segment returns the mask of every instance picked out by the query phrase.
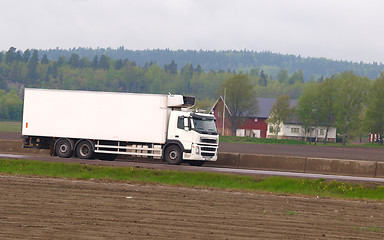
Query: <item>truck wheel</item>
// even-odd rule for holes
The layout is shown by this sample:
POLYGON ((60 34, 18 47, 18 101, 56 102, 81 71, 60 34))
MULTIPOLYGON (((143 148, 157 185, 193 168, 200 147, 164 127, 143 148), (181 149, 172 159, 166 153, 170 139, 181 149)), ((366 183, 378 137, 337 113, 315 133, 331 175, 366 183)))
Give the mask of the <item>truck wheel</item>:
POLYGON ((84 140, 79 143, 78 144, 76 148, 76 154, 79 158, 84 159, 89 159, 93 158, 94 153, 92 144, 88 141, 84 140))
POLYGON ((176 165, 180 165, 182 162, 182 153, 180 149, 177 145, 172 145, 168 147, 167 147, 165 151, 165 160, 169 163, 167 164, 176 165))
POLYGON ((73 151, 72 150, 70 141, 68 139, 62 138, 64 139, 60 139, 56 144, 55 150, 57 155, 58 156, 62 158, 69 158, 73 155, 73 151))

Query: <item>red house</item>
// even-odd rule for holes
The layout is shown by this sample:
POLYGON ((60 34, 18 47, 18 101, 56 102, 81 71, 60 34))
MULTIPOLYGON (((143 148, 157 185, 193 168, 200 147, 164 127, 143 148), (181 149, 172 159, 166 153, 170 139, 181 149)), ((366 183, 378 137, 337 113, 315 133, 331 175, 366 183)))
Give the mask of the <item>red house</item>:
POLYGON ((216 121, 216 127, 220 135, 230 136, 233 135, 232 132, 231 122, 230 119, 232 115, 229 109, 225 103, 224 102, 223 98, 220 96, 218 100, 215 103, 210 111, 211 113, 213 110, 216 121), (224 108, 225 106, 225 111, 223 110, 224 108))
MULTIPOLYGON (((267 124, 265 121, 269 116, 273 105, 277 99, 271 98, 258 98, 258 110, 257 114, 253 115, 249 115, 243 116, 244 120, 241 126, 236 131, 236 136, 246 136, 262 138, 266 138, 267 134, 267 124)), ((222 97, 219 98, 212 107, 211 112, 213 111, 216 118, 216 125, 220 135, 232 135, 231 120, 230 122, 231 115, 230 111, 224 101, 222 97), (225 112, 223 110, 225 105, 225 112), (224 122, 224 128, 222 127, 224 122)))

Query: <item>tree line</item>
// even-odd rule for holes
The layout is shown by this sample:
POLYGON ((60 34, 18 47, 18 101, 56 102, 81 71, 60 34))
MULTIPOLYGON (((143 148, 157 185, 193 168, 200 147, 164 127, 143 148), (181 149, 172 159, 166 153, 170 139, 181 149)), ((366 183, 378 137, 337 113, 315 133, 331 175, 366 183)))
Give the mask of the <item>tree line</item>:
POLYGON ((367 77, 373 79, 379 76, 380 72, 384 71, 384 64, 375 62, 370 64, 362 62, 339 61, 323 58, 314 58, 268 52, 269 51, 257 52, 244 49, 239 51, 231 50, 216 51, 200 50, 172 50, 168 49, 138 50, 129 50, 121 47, 116 49, 108 48, 75 48, 67 50, 58 48, 46 50, 38 50, 39 56, 47 55, 49 59, 56 60, 63 56, 68 58, 74 53, 82 57, 87 57, 92 60, 96 56, 106 55, 114 59, 129 59, 136 62, 137 65, 142 66, 152 61, 161 66, 168 64, 173 60, 178 64, 180 70, 187 62, 195 66, 200 65, 202 69, 216 71, 223 70, 227 71, 250 72, 252 68, 256 68, 275 79, 278 73, 282 69, 286 69, 290 75, 302 69, 304 76, 304 80, 318 79, 322 76, 326 78, 338 73, 346 71, 352 71, 358 75, 367 77))
MULTIPOLYGON (((175 59, 163 65, 153 61, 147 62, 141 66, 128 59, 114 59, 106 55, 96 55, 90 58, 73 53, 68 57, 63 55, 54 60, 49 58, 47 54, 40 56, 38 50, 29 50, 21 51, 11 47, 7 52, 0 53, 0 120, 21 120, 22 115, 23 91, 25 87, 56 89, 100 91, 132 92, 141 93, 175 93, 195 96, 198 100, 198 108, 210 109, 218 96, 223 95, 225 88, 227 92, 227 103, 233 113, 239 117, 245 114, 258 111, 254 107, 257 101, 255 97, 263 97, 280 98, 277 102, 282 104, 290 99, 299 99, 295 114, 300 122, 307 128, 312 128, 317 126, 330 127, 335 126, 344 138, 352 134, 359 135, 369 132, 384 134, 384 105, 381 100, 381 95, 384 91, 384 72, 373 80, 350 71, 345 71, 325 78, 321 77, 305 82, 305 76, 304 71, 300 70, 291 73, 286 69, 280 69, 274 77, 257 68, 253 68, 246 72, 230 70, 206 70, 199 64, 186 63, 180 67, 175 59)), ((240 123, 234 122, 233 127, 240 123)))
MULTIPOLYGON (((8 51, 0 53, 0 101, 0 120, 21 120, 23 92, 24 87, 55 89, 99 91, 133 92, 138 93, 159 93, 164 94, 175 93, 195 96, 199 101, 199 107, 207 109, 211 107, 217 97, 223 94, 220 87, 226 79, 235 76, 239 72, 224 70, 206 70, 199 64, 186 63, 180 67, 177 62, 173 60, 163 65, 153 61, 148 62, 141 66, 128 59, 113 59, 106 55, 96 55, 90 58, 73 53, 68 57, 63 55, 54 60, 49 58, 47 54, 40 55, 38 50, 29 50, 21 51, 11 47, 8 51)), ((301 94, 304 84, 304 73, 300 70, 291 74, 285 69, 280 70, 279 75, 276 79, 256 68, 252 68, 249 72, 245 73, 249 78, 258 97, 277 97, 284 94, 297 99, 301 94)))
MULTIPOLYGON (((369 133, 379 133, 382 137, 384 133, 384 102, 381 98, 384 91, 384 72, 377 78, 372 81, 366 77, 359 76, 350 71, 346 71, 335 75, 322 81, 312 82, 305 85, 303 90, 303 94, 299 99, 296 107, 290 108, 290 100, 289 96, 283 95, 279 97, 272 110, 272 117, 267 121, 277 126, 284 122, 292 121, 293 118, 303 126, 307 132, 313 132, 310 130, 320 127, 326 127, 326 135, 331 127, 335 127, 341 136, 343 145, 346 143, 346 138, 352 136, 360 137, 369 133)), ((323 142, 327 142, 327 134, 323 142)), ((315 131, 315 138, 317 138, 317 131, 315 131)))

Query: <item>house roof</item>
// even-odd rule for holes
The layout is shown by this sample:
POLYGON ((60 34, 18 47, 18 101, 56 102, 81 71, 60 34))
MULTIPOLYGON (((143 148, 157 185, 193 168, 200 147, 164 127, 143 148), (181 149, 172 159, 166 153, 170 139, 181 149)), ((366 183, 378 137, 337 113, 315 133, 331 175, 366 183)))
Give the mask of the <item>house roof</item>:
MULTIPOLYGON (((275 98, 257 98, 258 102, 258 111, 256 114, 252 114, 244 113, 244 117, 248 117, 265 118, 269 118, 271 110, 277 99, 275 98)), ((297 104, 297 100, 295 99, 291 99, 290 102, 290 106, 291 108, 296 106, 297 104)), ((212 107, 210 112, 214 110, 215 107, 219 101, 223 101, 224 102, 222 97, 220 96, 212 107)), ((228 112, 231 114, 229 109, 227 105, 225 103, 225 106, 228 112)))
POLYGON ((232 116, 232 115, 227 105, 223 99, 223 98, 221 95, 216 101, 209 112, 212 112, 216 106, 219 101, 222 101, 223 102, 228 113, 232 116))
MULTIPOLYGON (((255 114, 250 114, 252 115, 246 114, 245 115, 245 116, 250 117, 267 118, 270 116, 271 110, 277 99, 275 98, 257 98, 258 102, 258 112, 255 114)), ((291 108, 297 105, 297 100, 293 99, 291 99, 290 102, 290 106, 291 108)))

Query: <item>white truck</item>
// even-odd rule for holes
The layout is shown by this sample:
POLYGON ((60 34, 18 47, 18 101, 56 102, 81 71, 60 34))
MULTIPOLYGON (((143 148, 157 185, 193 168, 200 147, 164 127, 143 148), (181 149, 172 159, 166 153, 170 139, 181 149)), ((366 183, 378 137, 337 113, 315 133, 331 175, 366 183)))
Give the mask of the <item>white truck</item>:
POLYGON ((51 149, 51 153, 60 157, 68 158, 73 156, 84 159, 98 158, 113 160, 119 155, 143 156, 162 159, 171 164, 179 164, 184 161, 192 165, 202 165, 206 161, 216 161, 218 153, 218 136, 213 115, 200 113, 189 110, 195 103, 195 98, 181 95, 170 95, 84 91, 64 90, 54 90, 26 88, 24 98, 22 131, 23 139, 23 147, 30 148, 51 149))

